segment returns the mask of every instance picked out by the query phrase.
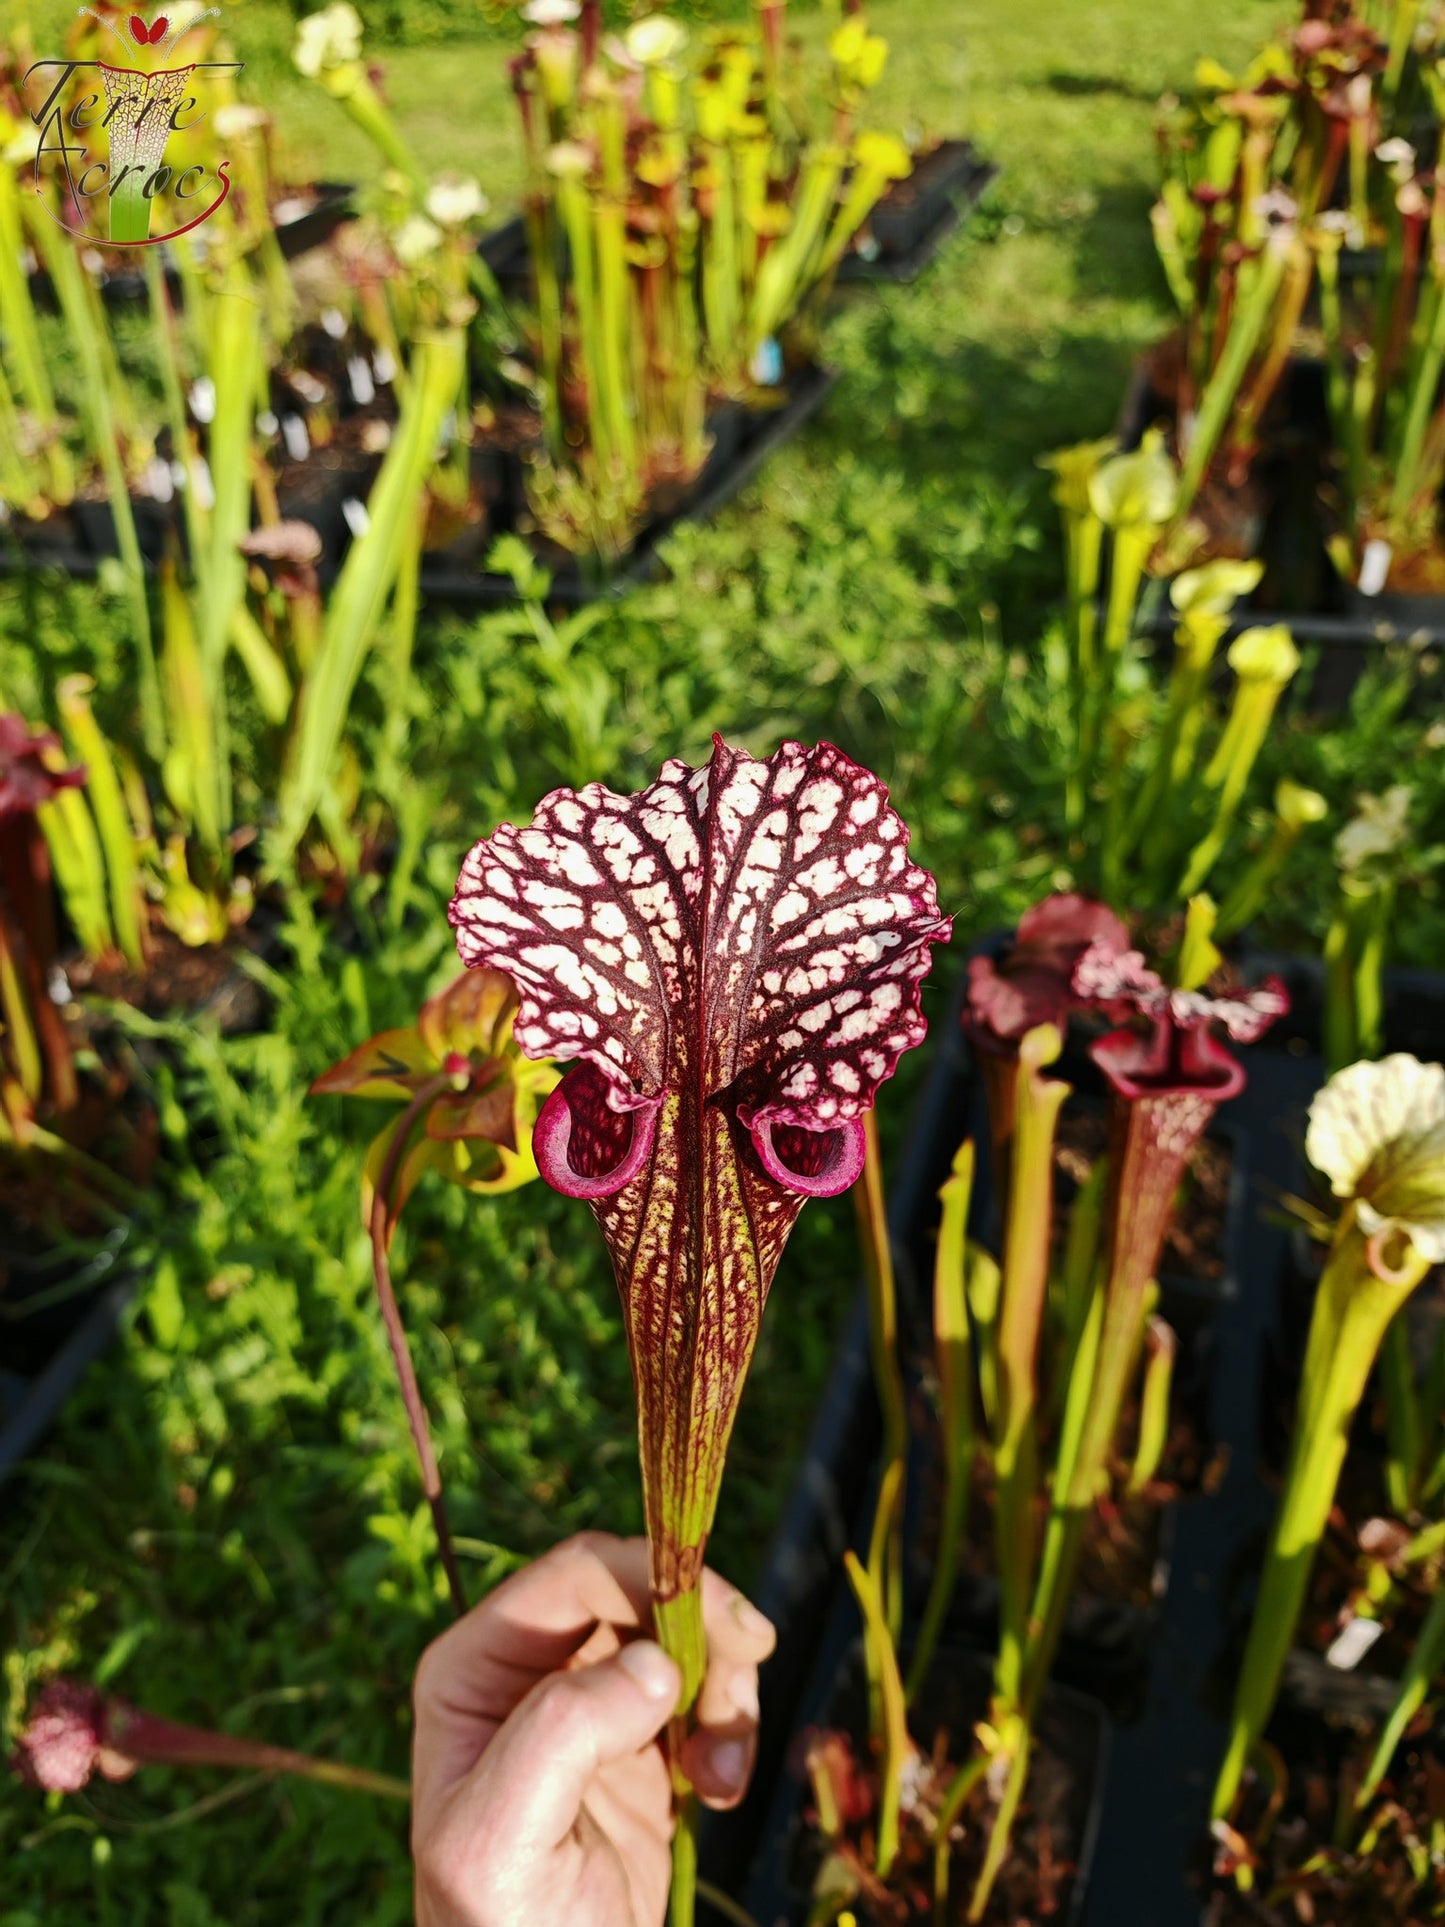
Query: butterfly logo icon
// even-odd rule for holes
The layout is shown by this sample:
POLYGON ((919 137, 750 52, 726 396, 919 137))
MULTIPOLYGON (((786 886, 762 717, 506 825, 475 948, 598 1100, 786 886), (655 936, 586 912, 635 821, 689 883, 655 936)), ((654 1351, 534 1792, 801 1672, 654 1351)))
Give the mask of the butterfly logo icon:
POLYGON ((166 16, 159 16, 149 28, 140 16, 133 14, 129 20, 130 32, 139 46, 156 45, 164 36, 168 27, 168 20, 166 16))

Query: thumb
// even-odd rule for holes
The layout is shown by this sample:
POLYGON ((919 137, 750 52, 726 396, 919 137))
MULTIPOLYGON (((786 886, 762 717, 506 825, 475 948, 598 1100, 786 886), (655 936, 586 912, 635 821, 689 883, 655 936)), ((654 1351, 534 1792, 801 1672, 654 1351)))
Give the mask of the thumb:
POLYGON ((512 1859, 551 1852, 572 1830, 592 1779, 601 1767, 638 1752, 656 1738, 676 1707, 682 1681, 678 1667, 653 1641, 635 1640, 602 1662, 547 1676, 515 1708, 467 1779, 450 1796, 455 1819, 467 1813, 512 1859))

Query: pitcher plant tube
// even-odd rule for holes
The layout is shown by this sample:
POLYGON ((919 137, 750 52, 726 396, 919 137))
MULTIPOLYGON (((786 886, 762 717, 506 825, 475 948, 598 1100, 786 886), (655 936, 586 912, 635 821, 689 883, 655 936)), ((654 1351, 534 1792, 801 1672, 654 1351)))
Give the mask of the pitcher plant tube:
POLYGON ((1338 1483, 1355 1414, 1390 1324, 1433 1265, 1445 1259, 1445 1069, 1402 1053, 1350 1065, 1332 1077, 1310 1106, 1305 1152, 1342 1204, 1312 1315, 1290 1457, 1237 1686, 1227 1751, 1214 1792, 1212 1818, 1224 1822, 1234 1806, 1246 1766, 1267 1725, 1338 1483))
MULTIPOLYGON (((598 784, 546 796, 528 829, 505 824, 467 856, 450 913, 464 961, 506 971, 521 993, 514 1034, 523 1052, 575 1062, 540 1114, 533 1143, 541 1173, 559 1192, 587 1200, 606 1239, 621 1294, 638 1401, 640 1453, 656 1624, 684 1679, 671 1737, 674 1762, 706 1665, 699 1588, 728 1443, 767 1294, 789 1232, 807 1198, 844 1192, 864 1169, 864 1115, 899 1059, 927 1030, 919 1003, 933 945, 948 938, 932 878, 908 856, 908 831, 876 778, 833 746, 786 743, 763 762, 715 738, 710 762, 697 770, 673 759, 641 794, 621 797, 598 784)), ((674 1854, 673 1927, 692 1922, 695 1881, 694 1809, 686 1779, 673 1767, 681 1811, 674 1854)))

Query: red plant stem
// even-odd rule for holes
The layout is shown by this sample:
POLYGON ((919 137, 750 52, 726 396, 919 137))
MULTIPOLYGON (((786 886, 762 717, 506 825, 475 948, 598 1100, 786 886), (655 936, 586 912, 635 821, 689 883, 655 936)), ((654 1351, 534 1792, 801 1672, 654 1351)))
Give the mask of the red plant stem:
POLYGON ((389 1268, 388 1247, 394 1225, 389 1208, 389 1195, 418 1119, 434 1098, 450 1087, 450 1075, 441 1073, 422 1084, 400 1119, 379 1172, 373 1200, 370 1229, 376 1289, 437 1538, 439 1552, 456 1617, 464 1616, 468 1608, 454 1549, 438 1464, 430 1435, 429 1424, 403 1326, 389 1268))
POLYGON ((120 1703, 111 1703, 106 1710, 104 1738, 106 1750, 138 1765, 211 1766, 293 1775, 395 1799, 410 1799, 408 1783, 388 1775, 312 1757, 294 1750, 172 1722, 120 1703))
POLYGON ((1407 215, 1403 219, 1402 255, 1385 351, 1380 360, 1377 407, 1381 404, 1400 363, 1408 329, 1416 307, 1416 291, 1419 277, 1421 242, 1424 226, 1424 217, 1407 215))
POLYGON ((589 71, 596 62, 601 36, 601 0, 583 0, 580 24, 582 64, 583 72, 589 71))

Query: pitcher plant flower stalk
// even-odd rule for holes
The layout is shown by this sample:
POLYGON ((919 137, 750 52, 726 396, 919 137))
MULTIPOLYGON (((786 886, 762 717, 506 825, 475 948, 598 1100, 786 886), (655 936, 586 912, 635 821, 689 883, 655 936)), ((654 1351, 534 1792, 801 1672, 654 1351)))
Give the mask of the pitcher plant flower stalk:
POLYGON ((899 1353, 897 1294, 875 1112, 864 1116, 864 1165, 853 1191, 868 1306, 871 1361, 883 1422, 880 1462, 883 1469, 870 1544, 869 1574, 893 1642, 901 1637, 903 1610, 903 1503, 908 1443, 907 1395, 899 1353))
POLYGON ((1351 1065, 1333 1075, 1310 1107, 1305 1152, 1342 1204, 1311 1318, 1296 1418, 1284 1483, 1236 1688, 1228 1745, 1211 1804, 1215 1821, 1231 1815, 1250 1755, 1266 1729, 1337 1487, 1354 1418, 1388 1329, 1432 1265, 1445 1260, 1445 1069, 1403 1053, 1351 1065))
POLYGON ((107 1781, 124 1781, 144 1766, 235 1768, 269 1775, 290 1775, 407 1803, 412 1795, 408 1781, 236 1735, 214 1732, 161 1718, 75 1679, 54 1679, 40 1692, 22 1732, 12 1764, 22 1779, 46 1792, 75 1793, 86 1787, 97 1772, 107 1781))
POLYGON ((370 1239, 378 1299, 399 1382, 450 1596, 458 1618, 466 1611, 466 1599, 456 1559, 436 1455, 392 1280, 388 1254, 405 1205, 423 1175, 430 1170, 477 1194, 492 1195, 516 1189, 538 1175, 530 1140, 539 1102, 558 1081, 551 1064, 530 1062, 517 1050, 511 1035, 518 999, 510 981, 495 970, 466 971, 423 1004, 415 1025, 379 1033, 312 1083, 311 1095, 347 1095, 402 1102, 404 1108, 374 1139, 364 1164, 361 1217, 370 1239))
MULTIPOLYGON (((761 762, 715 738, 710 761, 698 770, 672 759, 645 791, 624 797, 596 784, 549 794, 526 829, 505 824, 469 853, 449 912, 463 961, 507 972, 521 996, 513 1035, 523 1053, 574 1063, 541 1111, 533 1140, 539 1169, 555 1190, 587 1200, 609 1249, 620 1292, 637 1395, 641 1470, 657 1634, 684 1676, 671 1734, 674 1763, 706 1664, 698 1588, 729 1440, 766 1298, 789 1232, 807 1198, 842 1193, 865 1168, 864 1118, 880 1085, 927 1030, 919 1003, 932 945, 949 937, 931 877, 908 857, 908 831, 878 780, 831 745, 785 744, 761 762)), ((674 1854, 673 1927, 691 1927, 695 1883, 695 1804, 683 1774, 673 1765, 680 1815, 674 1854)))
POLYGON ((1246 630, 1231 646, 1226 659, 1238 680, 1225 729, 1202 779, 1205 789, 1215 793, 1213 823, 1191 854, 1178 888, 1178 896, 1188 899, 1202 888, 1223 850, 1277 706, 1302 661, 1289 631, 1283 624, 1246 630))

